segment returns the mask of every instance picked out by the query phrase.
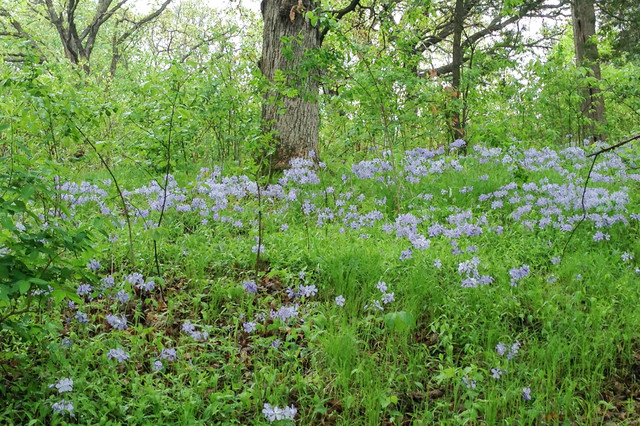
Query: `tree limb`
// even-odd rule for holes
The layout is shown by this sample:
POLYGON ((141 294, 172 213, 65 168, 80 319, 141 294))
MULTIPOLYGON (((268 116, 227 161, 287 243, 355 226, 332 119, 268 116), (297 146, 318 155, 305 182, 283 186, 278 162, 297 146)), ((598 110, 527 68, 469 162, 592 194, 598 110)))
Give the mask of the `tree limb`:
MULTIPOLYGON (((11 25, 15 30, 15 32, 0 32, 0 36, 14 37, 28 41, 32 48, 40 54, 40 59, 43 61, 47 61, 37 43, 32 37, 32 36, 25 31, 19 21, 18 21, 5 9, 0 7, 0 16, 6 17, 11 25)), ((25 55, 19 54, 10 54, 5 60, 9 62, 22 62, 25 55)))
POLYGON ((640 134, 632 137, 628 139, 611 146, 598 151, 587 156, 588 157, 598 156, 599 155, 616 149, 621 147, 633 141, 640 139, 640 134))
MULTIPOLYGON (((329 14, 333 14, 335 19, 338 21, 344 17, 347 14, 351 12, 357 8, 360 4, 360 0, 351 0, 350 4, 344 8, 339 10, 330 11, 324 12, 329 14)), ((319 36, 320 46, 325 37, 329 30, 329 26, 327 24, 320 32, 319 36)))
POLYGON ((163 4, 159 8, 142 19, 134 24, 134 26, 130 30, 126 31, 123 35, 119 37, 117 43, 120 44, 124 42, 128 38, 146 24, 154 19, 162 13, 168 6, 173 0, 165 0, 163 4))
MULTIPOLYGON (((524 17, 531 11, 539 9, 543 4, 543 0, 534 0, 520 7, 517 13, 510 17, 503 20, 500 16, 496 16, 486 27, 468 36, 462 44, 463 48, 468 48, 487 36, 506 27, 524 17)), ((453 32, 453 20, 442 26, 442 31, 437 35, 431 37, 421 43, 421 49, 417 53, 423 52, 428 48, 438 43, 443 40, 453 32)), ((434 74, 439 75, 450 74, 453 70, 455 64, 451 63, 428 71, 422 70, 417 72, 419 76, 430 76, 434 74)), ((469 57, 464 57, 462 60, 463 64, 469 61, 469 57)))

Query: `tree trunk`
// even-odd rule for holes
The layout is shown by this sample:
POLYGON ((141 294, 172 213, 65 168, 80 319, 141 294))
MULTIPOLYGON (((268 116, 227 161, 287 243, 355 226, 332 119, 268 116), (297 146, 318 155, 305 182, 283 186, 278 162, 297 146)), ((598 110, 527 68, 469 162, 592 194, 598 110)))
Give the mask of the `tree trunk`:
MULTIPOLYGON (((593 0, 572 0, 572 15, 576 62, 576 66, 589 68, 594 78, 600 81, 601 77, 597 44, 595 37, 595 28, 596 20, 593 0)), ((603 140, 605 136, 601 129, 605 121, 605 107, 603 97, 598 85, 587 84, 583 91, 584 100, 582 106, 582 113, 589 120, 581 129, 581 137, 588 139, 592 142, 596 140, 603 140)))
POLYGON ((315 76, 316 72, 306 63, 305 58, 308 53, 320 47, 320 32, 305 17, 306 11, 315 10, 317 6, 316 0, 263 0, 261 7, 264 21, 262 56, 260 66, 262 73, 271 83, 262 105, 262 118, 264 131, 272 134, 276 143, 275 153, 270 163, 276 168, 287 168, 290 159, 298 157, 309 157, 309 151, 318 152, 319 112, 317 98, 319 87, 315 76))
POLYGON ((452 52, 452 101, 453 111, 451 123, 453 140, 463 139, 464 135, 463 125, 461 121, 460 108, 459 102, 461 94, 461 73, 463 61, 462 35, 465 15, 464 0, 456 0, 455 6, 454 17, 453 47, 452 52))

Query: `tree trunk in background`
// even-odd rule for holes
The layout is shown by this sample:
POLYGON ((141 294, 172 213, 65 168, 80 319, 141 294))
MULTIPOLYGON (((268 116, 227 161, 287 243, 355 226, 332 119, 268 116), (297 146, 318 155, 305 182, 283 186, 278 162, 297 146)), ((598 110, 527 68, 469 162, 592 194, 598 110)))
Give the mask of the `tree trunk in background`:
MULTIPOLYGON (((576 60, 576 66, 581 67, 586 67, 590 69, 593 77, 600 81, 601 77, 597 44, 595 37, 595 28, 596 20, 593 0, 572 0, 572 15, 576 60)), ((583 98, 582 113, 590 122, 581 127, 582 139, 588 139, 592 142, 596 140, 602 140, 606 137, 601 130, 605 122, 605 109, 603 96, 597 85, 588 84, 584 89, 583 98)))
POLYGON ((465 15, 464 0, 456 0, 454 15, 452 59, 452 96, 453 110, 451 128, 452 126, 452 140, 464 139, 464 131, 461 119, 459 100, 461 95, 461 73, 463 61, 462 37, 465 15))
POLYGON ((304 60, 307 53, 319 48, 321 43, 318 28, 313 26, 304 16, 306 11, 315 10, 317 5, 316 0, 263 0, 261 7, 264 22, 262 56, 260 63, 261 72, 277 89, 273 87, 268 91, 262 105, 262 119, 265 132, 271 132, 276 142, 275 156, 271 159, 273 167, 281 169, 287 167, 290 159, 297 157, 309 157, 309 151, 318 152, 319 114, 317 99, 319 88, 314 71, 304 64, 304 60))

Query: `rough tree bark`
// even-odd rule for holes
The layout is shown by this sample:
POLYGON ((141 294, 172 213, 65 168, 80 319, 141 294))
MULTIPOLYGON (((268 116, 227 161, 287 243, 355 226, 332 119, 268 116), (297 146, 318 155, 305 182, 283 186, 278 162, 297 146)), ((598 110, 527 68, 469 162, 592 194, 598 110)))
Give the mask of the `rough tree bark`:
MULTIPOLYGON (((590 68, 593 78, 600 80, 601 76, 597 43, 595 38, 596 20, 593 0, 572 0, 572 10, 573 32, 574 38, 576 63, 577 67, 585 67, 590 68)), ((589 121, 582 126, 580 136, 584 139, 589 139, 592 143, 596 140, 603 140, 606 136, 600 131, 605 121, 605 107, 603 97, 598 85, 587 84, 583 91, 584 100, 582 106, 582 112, 589 121)))
POLYGON ((453 26, 452 71, 452 92, 453 110, 451 123, 453 140, 464 138, 464 129, 461 121, 459 101, 461 94, 460 86, 461 84, 461 76, 463 61, 462 34, 464 29, 465 9, 464 0, 456 0, 454 13, 453 26))
POLYGON ((268 90, 262 105, 262 119, 265 132, 271 132, 276 142, 275 154, 271 160, 272 166, 277 169, 287 168, 290 159, 298 157, 309 157, 309 151, 318 151, 319 113, 317 98, 319 87, 315 75, 315 71, 304 65, 305 55, 322 46, 320 30, 305 18, 305 13, 316 9, 318 5, 317 0, 263 0, 261 6, 264 22, 262 56, 260 63, 260 71, 272 84, 272 88, 268 90))

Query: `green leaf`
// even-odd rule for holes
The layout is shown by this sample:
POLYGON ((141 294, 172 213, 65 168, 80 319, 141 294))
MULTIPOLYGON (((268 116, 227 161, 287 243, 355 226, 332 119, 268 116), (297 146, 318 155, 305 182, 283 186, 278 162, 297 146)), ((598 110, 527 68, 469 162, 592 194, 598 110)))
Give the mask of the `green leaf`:
MULTIPOLYGON (((9 303, 9 299, 6 286, 2 285, 1 287, 0 285, 0 302, 6 302, 7 304, 9 303)), ((7 306, 3 303, 0 303, 0 307, 7 306)))
POLYGON ((27 200, 31 199, 35 191, 35 187, 31 185, 27 185, 22 188, 21 195, 21 199, 23 200, 27 200))
POLYGON ((16 229, 14 224, 10 217, 6 216, 0 220, 0 223, 5 229, 12 230, 12 231, 16 229))
POLYGON ((29 278, 29 280, 28 281, 34 284, 39 285, 48 285, 48 281, 43 280, 39 278, 29 278))
POLYGON ((20 292, 20 293, 24 295, 29 289, 31 285, 28 281, 24 280, 18 280, 14 285, 14 289, 17 288, 20 292))
POLYGON ((402 331, 407 331, 415 326, 415 317, 411 314, 404 311, 399 311, 386 314, 384 318, 385 325, 391 330, 402 331))

